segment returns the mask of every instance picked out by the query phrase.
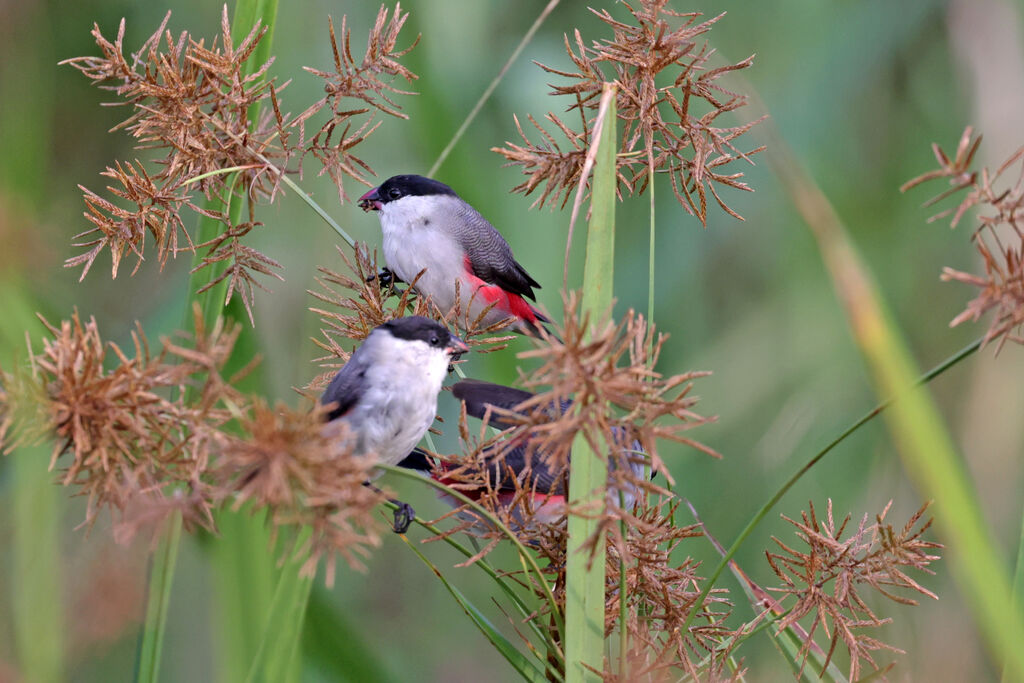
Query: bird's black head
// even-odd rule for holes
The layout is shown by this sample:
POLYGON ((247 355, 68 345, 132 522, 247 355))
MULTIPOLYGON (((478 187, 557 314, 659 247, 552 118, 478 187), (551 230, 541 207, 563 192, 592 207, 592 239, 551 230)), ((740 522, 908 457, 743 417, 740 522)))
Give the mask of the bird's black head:
POLYGON ((431 196, 440 195, 457 196, 455 192, 448 186, 438 181, 419 175, 406 174, 393 176, 385 181, 378 187, 364 194, 359 201, 359 205, 365 210, 380 209, 383 205, 407 196, 431 196))
POLYGON ((452 334, 444 326, 429 318, 414 315, 394 319, 380 326, 387 330, 396 338, 406 340, 420 340, 435 348, 446 349, 454 356, 468 350, 464 342, 458 337, 452 334))

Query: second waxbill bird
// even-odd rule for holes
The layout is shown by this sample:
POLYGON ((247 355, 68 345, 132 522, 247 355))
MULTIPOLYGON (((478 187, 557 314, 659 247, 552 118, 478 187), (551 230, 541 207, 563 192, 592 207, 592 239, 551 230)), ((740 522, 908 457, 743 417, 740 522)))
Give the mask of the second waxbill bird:
MULTIPOLYGON (((438 396, 452 359, 469 349, 463 341, 434 320, 419 316, 408 316, 389 321, 373 330, 334 377, 320 399, 322 405, 330 405, 328 420, 343 419, 350 427, 354 441, 351 452, 355 455, 373 454, 380 463, 393 465, 405 458, 425 434, 436 417, 438 396)), ((414 511, 406 504, 393 500, 400 507, 395 513, 395 531, 403 534, 414 517, 414 511)))
POLYGON ((383 252, 387 265, 383 275, 392 275, 405 282, 412 282, 420 271, 427 269, 416 283, 416 289, 423 295, 429 296, 442 311, 449 311, 456 302, 456 281, 463 311, 473 320, 488 306, 494 304, 482 321, 486 326, 507 318, 514 318, 513 330, 537 336, 540 323, 550 321, 526 300, 535 300, 534 291, 541 287, 515 259, 506 240, 479 212, 461 198, 448 186, 436 180, 417 175, 395 175, 362 196, 358 204, 366 211, 378 211, 383 235, 383 252))
MULTIPOLYGON (((526 435, 523 443, 502 447, 503 454, 500 458, 490 449, 483 450, 481 467, 492 467, 491 478, 499 504, 508 507, 525 491, 531 493, 530 512, 533 519, 546 524, 552 524, 565 514, 567 473, 554 470, 546 463, 543 454, 529 446, 526 435)), ((524 402, 535 396, 528 391, 479 380, 468 379, 457 382, 453 387, 453 394, 465 403, 467 414, 482 420, 487 419, 490 426, 505 428, 515 424, 492 408, 514 411, 524 402)), ((612 473, 625 462, 632 471, 632 479, 643 480, 646 455, 638 441, 629 441, 624 428, 613 427, 612 439, 619 452, 618 457, 609 457, 609 502, 631 510, 639 493, 638 487, 628 481, 617 487, 613 485, 612 473)), ((416 449, 399 465, 431 474, 440 482, 450 485, 458 483, 433 471, 430 460, 423 451, 416 449)), ((550 408, 553 420, 570 408, 571 402, 564 402, 556 410, 553 404, 550 408)), ((471 500, 480 499, 485 491, 459 488, 471 500)), ((455 497, 441 495, 454 508, 462 504, 455 497)), ((521 510, 512 510, 512 517, 519 523, 522 519, 521 510)), ((441 470, 453 471, 456 466, 442 463, 441 470)))

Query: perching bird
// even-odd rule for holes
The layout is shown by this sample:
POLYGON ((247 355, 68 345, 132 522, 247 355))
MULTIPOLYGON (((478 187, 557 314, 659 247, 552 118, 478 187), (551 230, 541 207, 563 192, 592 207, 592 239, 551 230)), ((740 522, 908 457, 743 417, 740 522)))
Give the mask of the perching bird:
MULTIPOLYGON (((392 465, 402 460, 425 434, 436 416, 438 395, 451 360, 468 349, 465 343, 437 322, 421 316, 409 316, 392 320, 374 329, 334 377, 321 398, 322 405, 331 404, 328 420, 341 419, 348 423, 354 435, 353 455, 374 454, 380 463, 392 465)), ((400 506, 395 515, 395 531, 402 534, 414 518, 414 511, 406 504, 393 501, 400 506)))
POLYGON ((427 269, 415 285, 420 294, 429 296, 442 311, 447 311, 456 303, 456 280, 463 310, 473 319, 490 304, 495 304, 482 321, 485 326, 506 318, 516 319, 512 329, 523 333, 536 335, 540 322, 550 322, 525 299, 535 300, 533 289, 541 287, 514 258, 508 243, 486 219, 444 183, 418 175, 396 175, 362 196, 358 202, 365 211, 378 210, 383 234, 383 252, 388 266, 382 274, 410 283, 422 269, 427 269))
MULTIPOLYGON (((549 525, 565 514, 566 473, 555 471, 545 462, 542 454, 523 443, 506 450, 501 458, 484 451, 482 467, 493 467, 491 477, 500 504, 507 506, 513 503, 519 491, 532 491, 532 518, 549 525), (529 478, 524 477, 529 458, 529 478)), ((488 418, 488 406, 513 411, 521 404, 535 395, 530 392, 484 381, 470 379, 457 382, 453 387, 453 394, 465 403, 467 414, 480 419, 488 418)), ((610 457, 608 465, 610 472, 618 468, 623 458, 628 463, 635 480, 642 480, 647 457, 638 441, 629 442, 625 430, 614 426, 612 436, 620 450, 621 457, 610 457)), ((618 496, 620 488, 609 487, 609 501, 628 510, 632 508, 638 493, 637 486, 627 483, 621 487, 622 499, 618 496)), ((423 451, 417 449, 400 462, 400 466, 431 473, 431 461, 423 451)), ((495 412, 490 412, 488 424, 500 428, 510 427, 515 423, 495 412)), ((472 500, 479 499, 485 491, 468 489, 461 492, 472 500)), ((450 504, 456 507, 462 503, 451 496, 442 496, 450 504)), ((557 410, 562 414, 570 408, 571 402, 565 401, 557 410)), ((433 474, 442 483, 451 484, 455 482, 442 475, 433 474)), ((513 518, 521 522, 521 511, 513 510, 513 518)), ((443 470, 450 471, 457 466, 442 463, 443 470)))

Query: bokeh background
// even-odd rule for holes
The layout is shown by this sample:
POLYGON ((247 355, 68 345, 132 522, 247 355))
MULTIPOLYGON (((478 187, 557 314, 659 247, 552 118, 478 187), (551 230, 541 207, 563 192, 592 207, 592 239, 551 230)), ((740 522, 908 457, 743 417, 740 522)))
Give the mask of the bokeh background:
MULTIPOLYGON (((757 54, 745 77, 765 104, 783 140, 833 203, 874 274, 922 370, 931 367, 981 334, 981 325, 947 326, 974 292, 938 281, 942 266, 977 269, 969 225, 925 224, 927 189, 901 196, 900 184, 932 167, 931 142, 953 149, 966 123, 983 132, 982 161, 994 167, 1024 142, 1024 3, 1011 0, 811 2, 678 2, 675 9, 725 15, 709 36, 726 60, 757 54)), ((665 373, 710 369, 714 375, 698 381, 699 411, 720 418, 692 435, 725 455, 720 462, 681 447, 665 446, 678 493, 693 502, 713 535, 727 544, 775 489, 823 445, 878 401, 810 233, 775 173, 771 148, 743 170, 755 193, 726 193, 744 223, 712 209, 706 229, 675 204, 667 185, 658 186, 656 325, 671 335, 660 362, 665 373)), ((171 29, 212 37, 219 31, 218 2, 0 1, 0 294, 3 364, 24 362, 25 331, 37 340, 43 330, 31 311, 56 321, 77 310, 97 319, 106 337, 124 343, 136 319, 153 340, 182 326, 189 254, 160 270, 152 261, 111 281, 106 254, 84 280, 61 264, 75 252, 71 237, 86 228, 79 183, 99 191, 104 166, 141 155, 123 133, 108 133, 126 111, 98 106, 108 98, 59 60, 98 52, 89 33, 95 21, 109 37, 126 17, 126 50, 135 49, 172 9, 171 29)), ((78 528, 85 504, 46 482, 47 448, 19 451, 0 459, 0 681, 23 680, 16 645, 18 619, 55 608, 63 627, 50 635, 59 678, 77 681, 130 680, 147 577, 147 545, 116 545, 105 517, 88 533, 78 528), (16 515, 38 515, 49 521, 62 560, 23 574, 33 543, 15 543, 16 515), (54 608, 23 603, 27 581, 52 588, 54 608)), ((426 568, 396 539, 386 537, 363 573, 342 569, 331 591, 318 584, 307 621, 304 680, 513 681, 512 674, 426 568)), ((405 41, 423 35, 405 63, 421 77, 412 87, 421 94, 399 100, 410 120, 388 119, 359 153, 382 178, 401 172, 425 172, 546 3, 467 0, 409 0, 405 41)), ((530 210, 532 199, 508 193, 522 178, 489 149, 517 139, 512 116, 562 111, 567 103, 547 96, 551 79, 530 61, 566 66, 562 35, 578 27, 588 40, 608 35, 582 3, 565 0, 551 15, 438 174, 502 230, 519 259, 543 285, 539 302, 557 312, 567 211, 530 210)), ((943 375, 931 386, 1008 558, 1013 555, 1020 526, 1024 352, 1011 344, 997 357, 988 349, 943 375)), ((294 390, 316 375, 318 318, 308 311, 317 265, 340 269, 335 235, 293 195, 261 210, 253 244, 283 265, 284 281, 257 295, 256 326, 271 397, 297 402, 294 390)), ((981 680, 996 677, 945 563, 921 581, 941 597, 915 608, 872 602, 894 620, 877 634, 898 649, 894 680, 981 680)), ((894 501, 893 521, 904 519, 923 502, 908 483, 882 423, 869 425, 831 454, 786 496, 775 512, 796 516, 810 500, 858 518, 894 501)), ((220 584, 210 565, 220 538, 187 537, 176 578, 164 659, 164 681, 216 680, 225 616, 218 612, 220 584)), ((296 112, 321 96, 320 82, 300 69, 330 65, 326 18, 347 14, 358 53, 379 5, 362 1, 282 3, 273 40, 273 75, 294 81, 284 93, 285 108, 296 112)), ((619 209, 615 280, 617 311, 647 308, 647 198, 626 199, 619 209)), ((310 171, 301 182, 355 238, 380 245, 378 220, 338 201, 333 186, 310 171)), ((762 586, 773 583, 763 552, 789 530, 774 512, 742 551, 738 561, 762 586)), ((790 676, 767 636, 742 650, 755 681, 790 676)), ((510 383, 517 375, 513 355, 505 353, 470 359, 469 375, 510 383)), ((478 605, 490 605, 489 586, 473 569, 453 569, 449 575, 478 605)), ((443 510, 428 489, 398 484, 396 489, 426 516, 443 510)), ((736 624, 753 616, 732 578, 721 581, 734 592, 736 624)), ((696 538, 680 550, 710 563, 716 558, 707 542, 696 538)), ((427 547, 438 566, 454 565, 456 557, 437 544, 427 547)), ((441 411, 453 416, 455 402, 446 394, 441 411)), ((762 141, 756 128, 746 147, 762 141)), ((440 448, 456 448, 450 433, 440 448)))

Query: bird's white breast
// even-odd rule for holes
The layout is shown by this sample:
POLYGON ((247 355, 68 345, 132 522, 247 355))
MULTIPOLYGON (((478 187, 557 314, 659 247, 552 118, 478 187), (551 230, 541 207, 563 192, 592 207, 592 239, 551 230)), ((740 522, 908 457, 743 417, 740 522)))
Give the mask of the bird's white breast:
POLYGON ((447 204, 460 201, 452 197, 426 197, 408 196, 384 205, 380 215, 383 237, 383 251, 388 267, 404 281, 409 282, 422 270, 426 271, 417 283, 417 289, 423 294, 430 296, 442 311, 450 308, 455 302, 455 280, 462 278, 465 269, 464 252, 448 223, 456 216, 447 204))
POLYGON ((396 340, 389 336, 384 338, 367 370, 366 391, 358 403, 346 417, 359 433, 358 451, 375 454, 382 463, 395 464, 404 459, 423 436, 436 416, 438 397, 449 360, 444 350, 430 347, 423 341, 412 342, 396 340))

